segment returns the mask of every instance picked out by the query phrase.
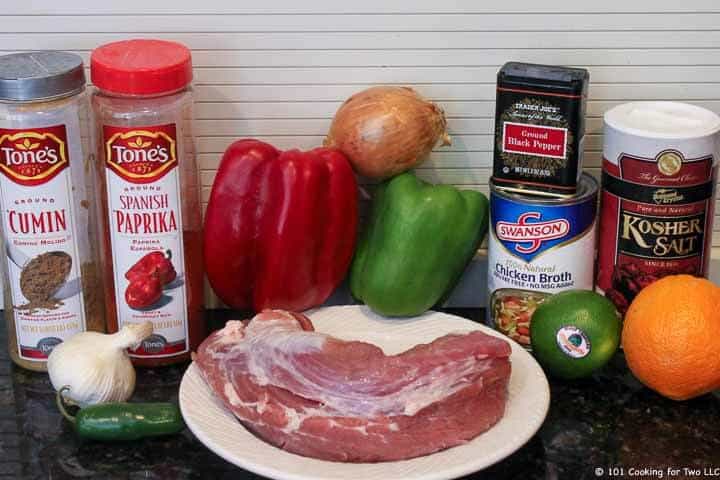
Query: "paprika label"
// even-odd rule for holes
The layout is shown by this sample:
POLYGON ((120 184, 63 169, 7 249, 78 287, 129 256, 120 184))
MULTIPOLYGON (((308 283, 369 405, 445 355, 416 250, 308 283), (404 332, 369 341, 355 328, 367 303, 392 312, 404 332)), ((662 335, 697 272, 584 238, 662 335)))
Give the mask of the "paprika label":
POLYGON ((80 270, 70 170, 70 162, 83 162, 80 158, 70 158, 65 124, 31 129, 0 129, 0 184, 3 234, 8 261, 9 285, 17 338, 18 354, 23 360, 36 361, 46 360, 53 347, 73 335, 85 330, 85 320, 83 298, 79 290, 67 286, 79 282, 80 270))
POLYGON ((125 324, 152 321, 155 332, 137 348, 129 352, 131 356, 146 358, 174 356, 188 351, 187 294, 184 279, 184 262, 182 217, 175 123, 156 126, 130 127, 103 126, 107 197, 118 328, 125 324))

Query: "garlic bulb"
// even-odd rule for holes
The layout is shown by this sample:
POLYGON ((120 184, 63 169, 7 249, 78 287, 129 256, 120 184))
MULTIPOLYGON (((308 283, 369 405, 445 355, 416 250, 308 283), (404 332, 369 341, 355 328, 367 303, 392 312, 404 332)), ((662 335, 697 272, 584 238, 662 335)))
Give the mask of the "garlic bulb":
POLYGON ((53 349, 48 359, 48 371, 52 385, 57 391, 66 386, 70 387, 63 396, 81 406, 98 403, 126 401, 132 394, 135 387, 135 372, 125 348, 134 348, 154 331, 150 321, 139 324, 126 325, 115 334, 103 334, 95 332, 82 332, 73 336, 53 349))

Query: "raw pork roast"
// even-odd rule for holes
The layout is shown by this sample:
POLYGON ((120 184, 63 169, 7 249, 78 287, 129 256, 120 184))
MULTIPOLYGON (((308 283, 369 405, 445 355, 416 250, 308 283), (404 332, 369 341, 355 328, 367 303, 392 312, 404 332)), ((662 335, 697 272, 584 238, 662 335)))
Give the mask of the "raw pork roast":
POLYGON ((509 359, 511 348, 504 340, 475 331, 465 334, 450 334, 397 355, 387 356, 375 345, 357 341, 343 341, 314 331, 310 320, 302 314, 267 309, 248 322, 231 321, 204 341, 195 359, 206 381, 225 404, 249 430, 270 443, 293 453, 326 460, 346 462, 378 462, 413 458, 465 443, 491 427, 503 416, 511 367, 509 359))

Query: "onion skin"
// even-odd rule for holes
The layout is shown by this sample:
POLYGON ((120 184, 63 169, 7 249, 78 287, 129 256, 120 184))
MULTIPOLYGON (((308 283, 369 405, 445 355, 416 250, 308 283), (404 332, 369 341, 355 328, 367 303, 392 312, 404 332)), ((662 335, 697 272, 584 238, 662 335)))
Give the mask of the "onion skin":
POLYGON ((443 110, 433 103, 425 99, 410 87, 378 86, 367 89, 352 96, 343 103, 336 113, 324 143, 325 147, 332 147, 341 150, 350 161, 355 171, 364 176, 376 179, 386 179, 417 166, 441 139, 443 145, 450 145, 450 138, 446 131, 447 124, 443 110))

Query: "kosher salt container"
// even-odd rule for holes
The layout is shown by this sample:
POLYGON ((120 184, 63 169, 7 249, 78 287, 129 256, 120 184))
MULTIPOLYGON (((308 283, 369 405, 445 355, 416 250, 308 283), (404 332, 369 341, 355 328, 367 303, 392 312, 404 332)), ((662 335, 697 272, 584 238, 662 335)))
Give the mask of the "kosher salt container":
POLYGON ((0 260, 3 271, 5 313, 11 359, 22 368, 45 372, 48 356, 55 346, 75 334, 87 330, 104 331, 101 297, 97 293, 97 255, 92 208, 92 174, 88 171, 83 140, 89 138, 81 130, 87 127, 83 60, 75 54, 60 52, 27 52, 0 57, 0 202, 2 237, 5 243, 0 260))
POLYGON ((599 247, 598 252, 597 289, 614 302, 620 313, 624 314, 639 291, 657 279, 667 275, 684 274, 707 277, 712 243, 717 165, 720 154, 720 115, 701 107, 678 102, 652 101, 620 104, 605 113, 599 247))

